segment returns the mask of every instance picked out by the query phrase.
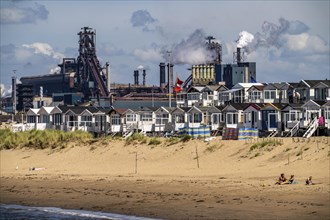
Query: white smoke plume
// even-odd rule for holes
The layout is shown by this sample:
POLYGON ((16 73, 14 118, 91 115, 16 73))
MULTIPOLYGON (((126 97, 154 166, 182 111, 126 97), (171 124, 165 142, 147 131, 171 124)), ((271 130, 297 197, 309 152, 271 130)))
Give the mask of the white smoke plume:
POLYGON ((40 54, 48 56, 53 58, 57 60, 60 60, 64 58, 65 56, 62 54, 54 51, 54 50, 49 44, 45 43, 35 42, 37 43, 29 44, 23 44, 22 47, 29 49, 33 49, 35 54, 40 54))
POLYGON ((250 36, 246 33, 241 32, 240 35, 237 46, 245 48, 245 51, 249 53, 255 51, 257 48, 262 47, 267 48, 274 47, 278 48, 282 47, 285 42, 283 39, 284 36, 289 35, 298 35, 306 32, 310 29, 307 25, 300 21, 289 21, 284 18, 279 18, 279 25, 266 21, 263 23, 261 29, 263 30, 260 32, 258 32, 253 35, 252 41, 250 36), (240 40, 242 37, 243 47, 240 40), (247 40, 251 40, 250 42, 247 40))
POLYGON ((61 72, 61 68, 60 67, 56 67, 51 69, 50 68, 49 74, 59 74, 61 72))
POLYGON ((3 84, 0 84, 1 92, 1 94, 0 94, 2 98, 9 97, 11 96, 12 92, 12 88, 11 84, 10 86, 6 88, 7 87, 3 84))
POLYGON ((144 66, 140 65, 137 67, 137 70, 143 70, 144 68, 144 66))
POLYGON ((237 42, 237 47, 242 48, 246 47, 247 45, 253 41, 254 37, 252 34, 246 31, 243 31, 239 33, 239 39, 235 42, 237 42))
POLYGON ((179 44, 174 45, 172 50, 169 54, 166 49, 162 51, 163 58, 167 61, 170 59, 170 63, 177 64, 191 64, 191 65, 211 62, 214 58, 214 51, 208 50, 206 43, 206 34, 200 29, 196 29, 186 40, 182 40, 179 44))

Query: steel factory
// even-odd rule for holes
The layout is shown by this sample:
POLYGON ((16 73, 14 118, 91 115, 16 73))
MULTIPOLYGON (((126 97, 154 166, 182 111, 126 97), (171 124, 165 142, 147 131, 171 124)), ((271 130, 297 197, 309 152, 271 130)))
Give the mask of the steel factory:
MULTIPOLYGON (((12 106, 17 106, 12 108, 12 112, 18 112, 25 111, 34 106, 33 101, 37 96, 38 102, 38 107, 42 106, 46 97, 51 97, 54 104, 58 104, 79 105, 92 102, 99 106, 110 107, 117 100, 136 100, 138 99, 147 100, 152 98, 156 100, 166 100, 173 94, 175 85, 173 74, 174 64, 161 62, 159 65, 159 86, 147 86, 147 70, 142 67, 133 71, 134 82, 127 84, 111 84, 111 74, 109 71, 109 62, 106 62, 104 66, 101 65, 96 53, 96 31, 89 27, 83 27, 78 34, 79 40, 79 54, 77 58, 63 58, 62 64, 59 64, 60 70, 59 74, 52 74, 36 76, 20 77, 20 84, 16 84, 16 75, 12 80, 12 106), (142 75, 142 80, 140 81, 140 75, 142 75)), ((243 58, 244 56, 243 49, 237 47, 232 64, 222 64, 222 48, 220 43, 215 42, 213 36, 208 36, 205 40, 205 45, 208 50, 212 52, 212 61, 196 65, 192 65, 190 69, 191 73, 187 79, 183 82, 182 91, 192 86, 199 86, 224 84, 229 88, 238 83, 256 82, 256 63, 244 62, 243 58)))

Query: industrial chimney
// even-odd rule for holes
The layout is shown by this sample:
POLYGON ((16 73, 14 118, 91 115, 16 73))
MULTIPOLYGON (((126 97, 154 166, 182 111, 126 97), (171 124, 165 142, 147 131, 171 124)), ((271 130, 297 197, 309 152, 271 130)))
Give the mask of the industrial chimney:
POLYGON ((168 69, 168 93, 172 94, 173 92, 173 66, 175 65, 171 64, 169 64, 167 65, 168 69))
POLYGON ((237 63, 241 63, 242 59, 241 54, 241 48, 237 47, 237 63))
POLYGON ((166 78, 165 80, 166 76, 165 67, 166 67, 165 63, 161 63, 159 64, 160 70, 160 86, 163 90, 165 88, 166 82, 166 78))
POLYGON ((14 70, 14 76, 12 78, 12 96, 13 114, 16 114, 17 98, 16 85, 17 85, 16 82, 16 70, 14 70))
POLYGON ((138 70, 134 70, 134 85, 139 85, 139 71, 138 70))
POLYGON ((147 70, 143 69, 143 86, 146 86, 146 71, 147 70))

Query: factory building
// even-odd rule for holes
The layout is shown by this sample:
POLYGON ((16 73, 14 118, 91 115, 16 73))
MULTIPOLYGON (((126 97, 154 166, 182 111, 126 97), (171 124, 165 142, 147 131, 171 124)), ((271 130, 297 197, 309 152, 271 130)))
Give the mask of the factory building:
POLYGON ((201 86, 206 85, 217 84, 222 81, 222 64, 221 66, 222 58, 222 46, 218 42, 212 41, 216 38, 209 36, 205 39, 209 41, 205 45, 211 53, 212 55, 212 60, 205 64, 195 65, 192 66, 191 69, 192 85, 199 85, 201 86))

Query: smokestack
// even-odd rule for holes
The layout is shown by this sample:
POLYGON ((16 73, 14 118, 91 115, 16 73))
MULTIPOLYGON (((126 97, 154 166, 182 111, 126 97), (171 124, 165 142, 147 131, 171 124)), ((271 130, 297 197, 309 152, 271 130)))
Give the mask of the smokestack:
POLYGON ((166 66, 165 63, 161 63, 159 64, 160 70, 160 86, 161 88, 165 88, 166 79, 164 78, 166 78, 165 67, 166 66))
POLYGON ((168 69, 168 93, 172 94, 173 92, 173 66, 175 65, 171 64, 169 64, 167 65, 168 69))
POLYGON ((110 66, 109 62, 106 62, 106 77, 107 81, 106 79, 107 89, 109 92, 110 94, 110 88, 111 90, 110 85, 110 77, 109 66, 110 66))
POLYGON ((241 63, 241 48, 237 47, 237 63, 241 63))
POLYGON ((13 113, 16 114, 17 99, 16 84, 16 70, 14 70, 14 76, 12 78, 12 97, 13 109, 13 113))
POLYGON ((146 71, 147 70, 143 69, 143 86, 146 86, 146 71))
POLYGON ((139 85, 139 70, 135 70, 134 73, 134 85, 139 85))

